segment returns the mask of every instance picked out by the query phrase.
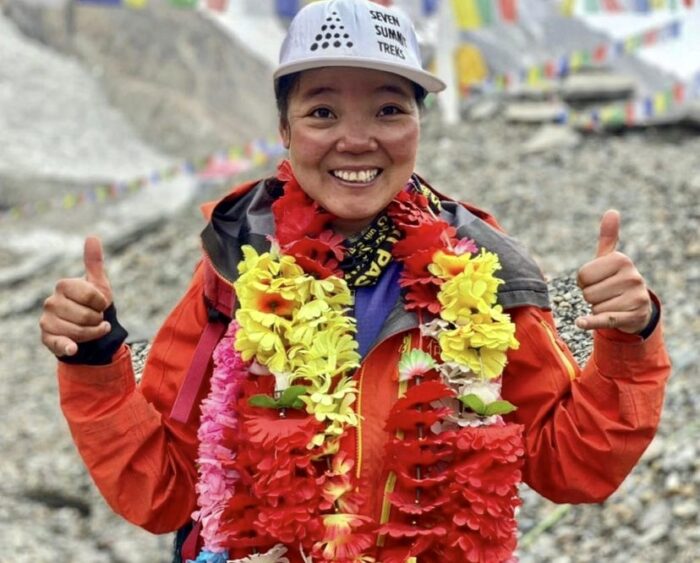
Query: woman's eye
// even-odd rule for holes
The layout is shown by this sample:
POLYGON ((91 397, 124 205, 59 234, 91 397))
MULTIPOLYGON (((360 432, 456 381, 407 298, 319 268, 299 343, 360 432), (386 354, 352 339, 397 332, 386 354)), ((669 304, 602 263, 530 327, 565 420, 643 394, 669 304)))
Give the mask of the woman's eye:
POLYGON ((380 116, 394 116, 403 113, 402 109, 395 105, 389 105, 382 108, 379 113, 380 116))
POLYGON ((310 115, 317 118, 326 119, 333 117, 333 115, 331 111, 327 108, 316 108, 316 109, 312 111, 310 115))

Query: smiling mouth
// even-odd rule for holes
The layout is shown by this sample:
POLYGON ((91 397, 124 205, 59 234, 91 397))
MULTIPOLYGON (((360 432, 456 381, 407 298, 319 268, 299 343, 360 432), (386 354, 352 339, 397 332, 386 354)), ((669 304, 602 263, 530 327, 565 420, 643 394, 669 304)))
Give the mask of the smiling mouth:
POLYGON ((372 182, 375 179, 381 174, 382 169, 376 168, 369 168, 362 170, 344 170, 342 169, 332 170, 331 173, 334 177, 348 183, 365 184, 372 182))

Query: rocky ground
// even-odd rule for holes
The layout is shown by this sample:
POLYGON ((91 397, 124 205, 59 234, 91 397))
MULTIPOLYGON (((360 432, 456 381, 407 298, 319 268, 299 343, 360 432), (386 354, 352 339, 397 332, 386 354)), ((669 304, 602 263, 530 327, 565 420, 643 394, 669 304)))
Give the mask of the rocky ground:
MULTIPOLYGON (((419 169, 439 190, 475 203, 495 213, 505 228, 526 243, 552 281, 556 310, 564 337, 582 352, 587 340, 569 324, 577 308, 577 294, 565 277, 594 255, 599 217, 610 206, 620 210, 623 218, 622 249, 632 257, 664 303, 665 327, 674 366, 658 436, 620 489, 604 504, 588 506, 555 506, 524 487, 519 555, 522 562, 691 562, 700 560, 700 398, 697 339, 700 334, 700 138, 697 132, 675 128, 639 130, 612 136, 581 136, 567 130, 539 130, 537 125, 512 125, 492 107, 484 120, 467 122, 445 132, 431 113, 426 118, 419 169)), ((100 206, 85 205, 69 213, 55 210, 14 221, 0 221, 0 445, 0 562, 167 563, 172 537, 154 537, 119 520, 105 505, 86 474, 73 447, 57 403, 53 358, 39 345, 37 323, 41 303, 59 277, 81 275, 80 238, 93 231, 109 241, 107 262, 122 319, 134 339, 148 339, 183 291, 199 252, 197 235, 203 224, 194 203, 218 196, 223 187, 198 185, 191 177, 100 206), (143 215, 158 202, 168 202, 163 214, 143 215), (31 238, 24 250, 16 241, 31 238), (127 217, 139 217, 138 223, 125 223, 127 217)), ((98 88, 68 60, 27 49, 0 17, 0 71, 0 207, 30 198, 48 197, 79 185, 156 169, 169 159, 144 145, 104 103, 98 88), (92 112, 70 112, 60 90, 49 90, 41 100, 42 74, 53 84, 72 83, 92 112), (44 128, 47 120, 76 133, 61 135, 44 128), (28 94, 18 99, 18 84, 28 94), (100 164, 108 147, 108 162, 100 164), (73 136, 83 143, 75 149, 73 136), (32 63, 20 70, 20 61, 32 63)))

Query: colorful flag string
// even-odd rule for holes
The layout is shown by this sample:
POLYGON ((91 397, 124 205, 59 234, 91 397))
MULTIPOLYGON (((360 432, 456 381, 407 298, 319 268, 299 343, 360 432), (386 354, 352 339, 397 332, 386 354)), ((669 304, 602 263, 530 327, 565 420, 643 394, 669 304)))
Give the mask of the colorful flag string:
MULTIPOLYGON (((214 11, 223 12, 227 10, 228 4, 228 0, 168 0, 168 3, 175 8, 192 9, 200 7, 214 11)), ((98 5, 112 7, 124 7, 132 9, 143 9, 147 4, 149 0, 75 0, 79 3, 98 5)))
POLYGON ((71 210, 86 204, 100 204, 127 196, 149 186, 159 184, 183 175, 195 176, 202 180, 228 180, 236 175, 266 164, 284 154, 285 150, 279 139, 259 139, 250 142, 243 146, 220 150, 206 157, 193 161, 188 160, 148 174, 129 180, 97 185, 74 192, 68 193, 57 199, 40 201, 31 201, 4 209, 0 209, 0 223, 6 220, 30 217, 54 210, 71 210))
POLYGON ((537 65, 496 75, 482 82, 462 87, 462 95, 466 97, 475 93, 484 93, 505 92, 518 89, 524 86, 536 86, 546 80, 562 78, 576 71, 585 66, 597 64, 604 64, 627 55, 633 54, 644 48, 679 38, 682 33, 682 21, 674 20, 668 23, 639 32, 622 39, 602 42, 590 49, 584 50, 577 50, 537 65))
POLYGON ((556 120, 560 123, 568 123, 578 128, 590 131, 597 131, 612 127, 631 126, 645 124, 654 118, 663 116, 675 110, 680 110, 691 100, 700 98, 700 72, 686 82, 678 80, 670 87, 636 99, 624 102, 612 103, 590 111, 582 111, 568 110, 562 113, 556 120))
POLYGON ((642 14, 646 14, 661 10, 676 11, 680 9, 689 9, 693 8, 695 4, 694 0, 579 0, 563 0, 561 7, 562 13, 568 16, 573 16, 580 7, 580 13, 587 14, 597 14, 601 13, 612 14, 633 13, 642 14))
POLYGON ((452 0, 452 9, 458 30, 467 31, 477 29, 499 22, 515 23, 517 20, 517 0, 452 0))

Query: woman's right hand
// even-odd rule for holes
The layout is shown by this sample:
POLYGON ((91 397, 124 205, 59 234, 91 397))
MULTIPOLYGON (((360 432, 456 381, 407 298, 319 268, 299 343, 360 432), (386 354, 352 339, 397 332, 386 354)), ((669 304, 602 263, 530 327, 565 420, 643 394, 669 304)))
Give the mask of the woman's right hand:
POLYGON ((94 236, 85 239, 84 252, 85 278, 71 278, 58 280, 54 293, 45 300, 42 315, 39 322, 42 343, 56 356, 74 356, 78 350, 78 344, 98 339, 110 332, 111 326, 103 317, 103 313, 111 304, 113 299, 111 286, 105 271, 102 246, 100 240, 94 236))

